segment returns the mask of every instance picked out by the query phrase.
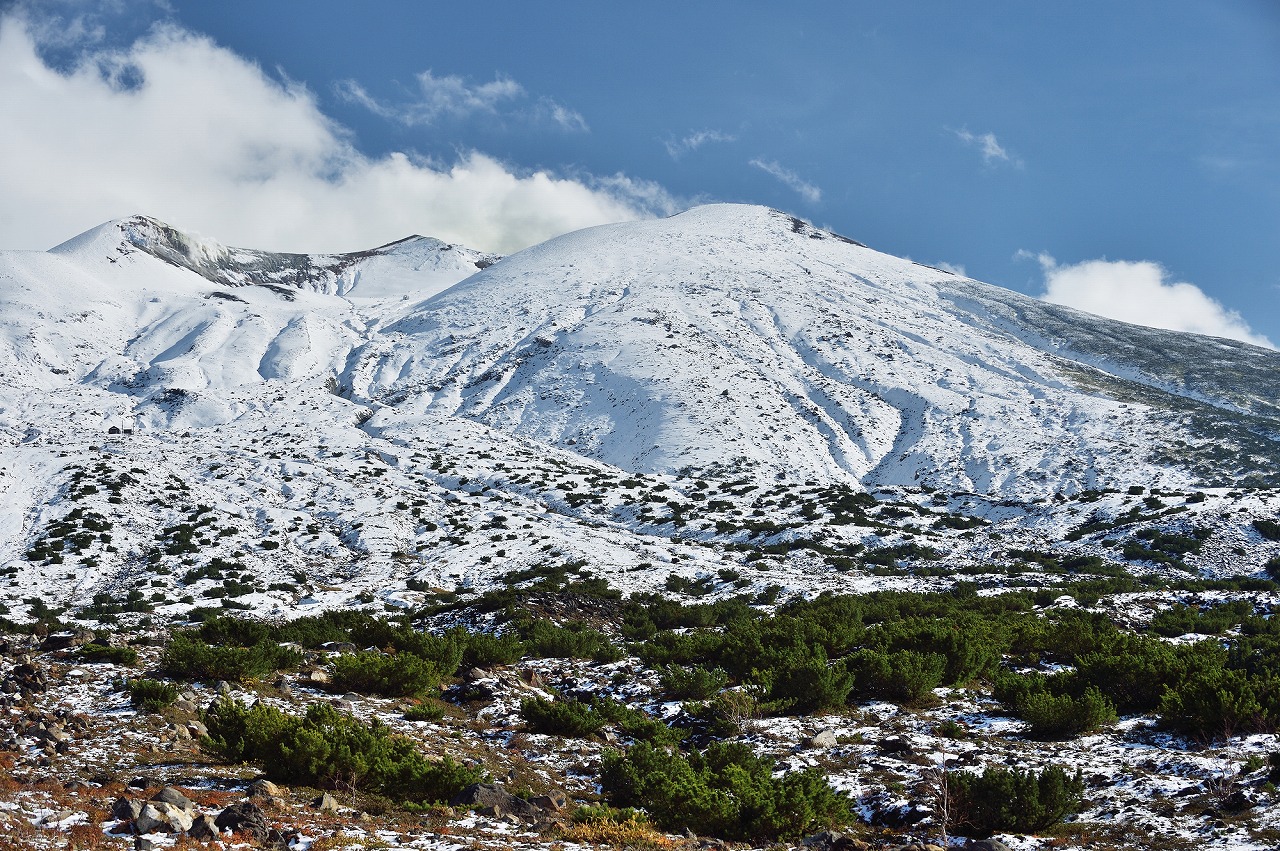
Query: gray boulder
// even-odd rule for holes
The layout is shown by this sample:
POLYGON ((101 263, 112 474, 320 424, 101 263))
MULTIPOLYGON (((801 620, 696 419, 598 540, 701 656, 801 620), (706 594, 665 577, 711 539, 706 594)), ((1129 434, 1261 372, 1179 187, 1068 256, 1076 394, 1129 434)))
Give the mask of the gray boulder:
POLYGON ((181 792, 174 787, 166 786, 150 799, 153 802, 158 802, 170 804, 179 808, 185 811, 191 811, 195 807, 194 803, 181 792))
POLYGON ((451 805, 469 807, 484 815, 500 817, 511 815, 525 821, 535 821, 543 815, 541 809, 531 802, 507 792, 496 784, 481 784, 477 783, 466 787, 450 800, 451 805))

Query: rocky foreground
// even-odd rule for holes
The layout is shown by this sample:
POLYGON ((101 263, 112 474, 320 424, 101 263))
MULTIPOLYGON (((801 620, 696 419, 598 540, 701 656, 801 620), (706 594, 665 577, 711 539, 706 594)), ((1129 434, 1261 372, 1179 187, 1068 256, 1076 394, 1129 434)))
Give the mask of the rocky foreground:
MULTIPOLYGON (((78 649, 94 635, 84 630, 47 636, 12 636, 0 644, 0 849, 257 847, 311 851, 344 848, 484 849, 489 848, 569 849, 607 847, 681 849, 751 847, 749 843, 658 832, 642 819, 603 822, 580 819, 581 808, 599 804, 601 754, 620 740, 614 731, 582 739, 535 734, 520 719, 519 702, 531 696, 598 694, 642 705, 660 716, 654 674, 633 658, 605 665, 562 659, 526 660, 514 666, 464 671, 441 691, 445 712, 435 721, 405 721, 413 702, 334 692, 326 687, 325 653, 308 653, 304 666, 267 684, 184 684, 179 698, 157 712, 134 707, 122 683, 140 677, 159 655, 162 633, 129 635, 140 657, 132 666, 84 661, 78 649), (319 789, 283 786, 265 779, 261 766, 225 764, 204 747, 202 712, 221 695, 297 713, 320 701, 363 720, 377 720, 414 741, 431 759, 448 758, 481 769, 490 782, 469 785, 447 804, 407 809, 381 797, 345 788, 319 789)), ((988 850, 1045 848, 1273 848, 1280 838, 1279 799, 1258 756, 1276 748, 1275 735, 1238 738, 1230 748, 1194 747, 1157 732, 1142 718, 1124 719, 1109 733, 1048 745, 1019 739, 1018 726, 987 699, 952 689, 936 708, 914 711, 874 702, 840 714, 741 720, 739 739, 775 759, 781 771, 818 767, 853 803, 858 820, 843 833, 829 831, 761 847, 827 849, 940 848, 938 801, 928 791, 936 772, 994 762, 1012 765, 1043 759, 1048 746, 1055 761, 1082 768, 1088 785, 1086 810, 1044 836, 951 840, 952 846, 988 850)))

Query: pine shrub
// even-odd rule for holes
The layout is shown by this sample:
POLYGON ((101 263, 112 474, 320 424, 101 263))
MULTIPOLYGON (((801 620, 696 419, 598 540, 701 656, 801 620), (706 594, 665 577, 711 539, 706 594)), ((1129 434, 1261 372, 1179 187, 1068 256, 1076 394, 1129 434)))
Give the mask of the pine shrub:
POLYGON ((691 829, 694 833, 744 840, 771 840, 799 836, 847 822, 851 816, 849 802, 836 794, 819 771, 811 769, 774 778, 772 759, 755 756, 747 745, 736 743, 714 743, 703 752, 693 751, 687 758, 640 742, 625 752, 607 752, 603 759, 602 788, 612 806, 643 808, 657 825, 672 833, 691 829))
POLYGON ((954 824, 960 834, 977 837, 988 837, 995 833, 1037 833, 1059 822, 1067 815, 1081 810, 1084 785, 1080 771, 1071 776, 1059 766, 1050 766, 1040 773, 988 767, 981 775, 967 772, 949 773, 946 778, 954 824))
POLYGON ((485 780, 482 770, 459 764, 447 756, 435 763, 420 753, 410 739, 392 734, 378 721, 368 725, 325 704, 311 704, 304 717, 293 716, 259 702, 249 709, 230 697, 222 697, 205 714, 210 749, 230 762, 258 762, 270 778, 279 782, 347 790, 360 789, 398 801, 417 804, 447 801, 465 786, 485 780))

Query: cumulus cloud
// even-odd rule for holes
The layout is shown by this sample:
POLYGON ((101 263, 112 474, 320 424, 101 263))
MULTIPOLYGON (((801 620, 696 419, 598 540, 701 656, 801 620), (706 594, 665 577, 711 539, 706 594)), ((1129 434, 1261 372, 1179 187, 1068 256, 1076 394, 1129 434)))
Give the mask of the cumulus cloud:
MULTIPOLYGON (((579 227, 652 215, 658 188, 620 176, 603 179, 521 171, 478 152, 461 152, 453 162, 440 163, 401 152, 372 158, 357 150, 350 132, 320 112, 313 94, 294 82, 274 79, 254 64, 202 36, 164 24, 123 49, 88 43, 73 62, 56 69, 43 59, 29 18, 13 12, 0 17, 0 100, 5 106, 0 148, 0 248, 46 248, 100 222, 137 213, 152 215, 227 243, 275 250, 335 251, 365 248, 415 232, 505 253, 579 227)), ((496 107, 520 88, 504 77, 476 87, 444 76, 423 85, 422 112, 496 107)))
POLYGON ((994 133, 987 133, 976 135, 965 129, 952 131, 961 142, 968 146, 976 148, 981 153, 984 163, 991 165, 1002 163, 1008 164, 1021 169, 1024 164, 1022 160, 1011 154, 998 140, 994 133))
POLYGON ((822 195, 821 189, 775 161, 768 161, 757 158, 748 162, 752 166, 758 168, 774 177, 811 203, 819 203, 822 195))
POLYGON ((668 153, 672 158, 678 160, 684 155, 694 151, 709 143, 719 143, 736 141, 736 137, 716 130, 701 130, 694 132, 679 140, 671 139, 665 142, 665 146, 668 153))
POLYGON ((1039 297, 1044 300, 1130 323, 1165 329, 1190 332, 1238 340, 1274 349, 1267 337, 1254 333, 1238 312, 1228 309, 1191 283, 1171 281, 1168 271, 1157 263, 1146 261, 1126 261, 1090 260, 1068 265, 1060 265, 1049 254, 1018 251, 1018 259, 1034 259, 1040 264, 1045 276, 1045 290, 1039 297))

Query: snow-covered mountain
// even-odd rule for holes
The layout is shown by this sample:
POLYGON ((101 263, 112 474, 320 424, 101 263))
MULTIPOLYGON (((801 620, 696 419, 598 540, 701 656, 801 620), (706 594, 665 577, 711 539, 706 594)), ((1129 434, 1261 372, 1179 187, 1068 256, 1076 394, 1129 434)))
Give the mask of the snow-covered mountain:
MULTIPOLYGON (((47 252, 0 252, 0 501, 0 562, 13 578, 11 597, 69 576, 68 601, 166 566, 160 576, 192 575, 217 557, 266 582, 303 574, 312 600, 326 582, 340 598, 407 579, 447 588, 558 554, 586 554, 606 569, 658 562, 695 572, 735 566, 741 556, 706 544, 789 540, 808 534, 779 488, 816 502, 821 488, 868 489, 1054 537, 1082 523, 1057 504, 1079 495, 1139 486, 1170 491, 1276 484, 1280 436, 1280 354, 1243 343, 1131 326, 1059 307, 882 253, 764 207, 714 204, 665 219, 591 228, 554 239, 504 259, 418 236, 352 255, 295 255, 228 248, 141 216, 105 224, 47 252), (73 552, 64 517, 88 506, 121 534, 73 552), (171 526, 199 522, 216 512, 195 548, 173 544, 171 526), (705 508, 701 524, 686 525, 691 507, 705 508)), ((898 533, 884 525, 846 531, 849 545, 871 546, 898 533)), ((1232 527, 1272 511, 1264 491, 1232 527)), ((1109 495, 1097 509, 1116 515, 1130 506, 1109 495)), ((993 548, 969 535, 963 544, 979 559, 993 548)))

